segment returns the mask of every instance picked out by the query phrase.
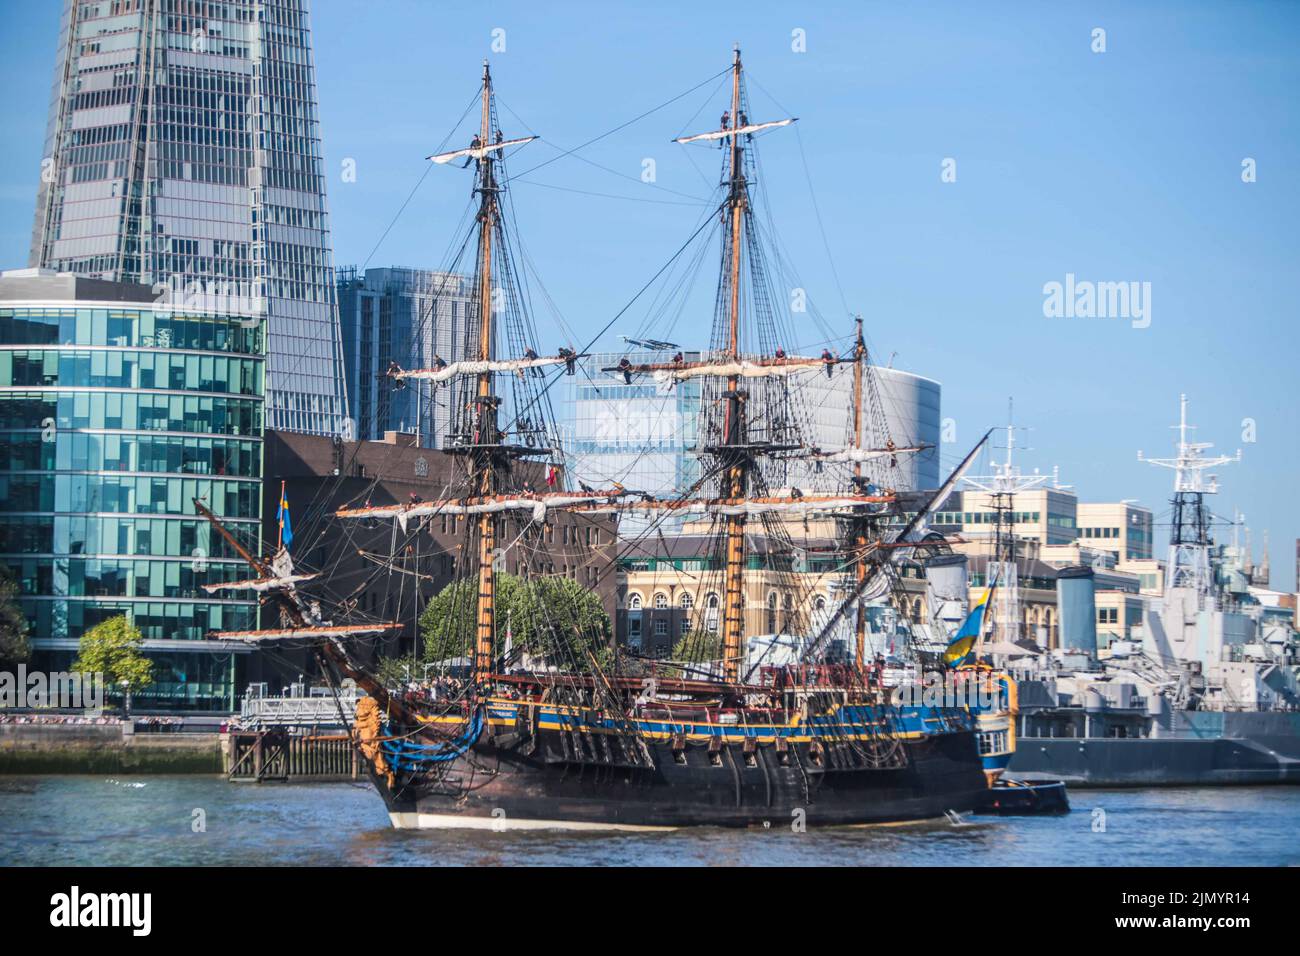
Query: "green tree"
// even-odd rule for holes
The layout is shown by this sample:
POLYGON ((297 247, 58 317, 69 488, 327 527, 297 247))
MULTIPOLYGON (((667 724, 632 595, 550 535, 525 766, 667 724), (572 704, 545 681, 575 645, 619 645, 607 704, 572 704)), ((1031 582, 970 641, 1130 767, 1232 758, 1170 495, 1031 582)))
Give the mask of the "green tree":
POLYGON ((16 600, 18 590, 17 585, 7 569, 0 568, 0 666, 14 665, 25 662, 30 659, 30 645, 28 639, 28 623, 16 600))
MULTIPOLYGON (((496 598, 497 650, 502 650, 508 632, 514 649, 544 658, 550 664, 583 669, 589 666, 588 650, 603 664, 606 659, 612 624, 597 595, 568 578, 552 577, 527 580, 500 572, 495 577, 496 598)), ((439 662, 450 658, 471 656, 474 643, 477 579, 466 579, 444 588, 427 606, 420 619, 425 662, 439 662)))
POLYGON ((695 630, 683 635, 673 647, 672 660, 697 666, 693 671, 682 668, 671 668, 677 675, 689 678, 701 676, 694 671, 704 671, 711 662, 722 659, 723 652, 721 635, 715 632, 695 630))
POLYGON ((153 682, 153 662, 139 651, 144 637, 124 614, 102 622, 84 633, 79 641, 79 653, 72 670, 87 673, 102 673, 107 686, 111 689, 121 686, 125 682, 131 692, 139 691, 153 682))
POLYGON ((376 663, 376 676, 384 686, 392 690, 404 687, 410 680, 419 680, 423 675, 423 665, 412 656, 380 658, 376 663))

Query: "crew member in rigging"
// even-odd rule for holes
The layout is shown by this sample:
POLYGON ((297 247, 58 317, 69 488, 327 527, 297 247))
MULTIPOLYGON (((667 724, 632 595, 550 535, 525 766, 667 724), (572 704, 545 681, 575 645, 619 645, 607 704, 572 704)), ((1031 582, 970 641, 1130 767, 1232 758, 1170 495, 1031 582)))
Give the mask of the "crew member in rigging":
MULTIPOLYGON (((480 138, 476 133, 471 140, 469 148, 472 150, 478 150, 483 145, 480 138)), ((477 157, 470 155, 467 159, 462 168, 468 168, 472 161, 477 165, 478 161, 477 157)))
POLYGON ((558 350, 558 356, 565 361, 566 371, 567 376, 575 374, 576 362, 576 354, 574 350, 562 346, 558 350))

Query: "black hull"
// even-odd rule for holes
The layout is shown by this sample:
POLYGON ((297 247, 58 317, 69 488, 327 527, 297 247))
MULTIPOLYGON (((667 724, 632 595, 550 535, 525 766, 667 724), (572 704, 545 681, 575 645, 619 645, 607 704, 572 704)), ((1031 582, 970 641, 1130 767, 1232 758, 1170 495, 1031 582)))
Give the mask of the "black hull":
POLYGON ((867 769, 849 752, 826 752, 815 761, 804 744, 794 744, 782 755, 773 744, 760 745, 747 755, 740 744, 727 745, 711 755, 703 745, 685 749, 683 764, 667 741, 645 743, 654 766, 631 767, 575 760, 571 751, 567 758, 556 733, 541 732, 535 746, 497 746, 486 734, 468 753, 452 762, 441 781, 423 774, 390 787, 383 777, 374 778, 396 827, 549 828, 626 829, 699 826, 740 827, 786 827, 892 823, 940 817, 950 810, 967 813, 978 805, 988 788, 972 731, 958 731, 903 741, 907 765, 892 769, 867 769))
POLYGON ((986 792, 978 812, 985 814, 1008 815, 1055 815, 1069 813, 1070 807, 1065 783, 1061 781, 1012 782, 1002 778, 986 792))

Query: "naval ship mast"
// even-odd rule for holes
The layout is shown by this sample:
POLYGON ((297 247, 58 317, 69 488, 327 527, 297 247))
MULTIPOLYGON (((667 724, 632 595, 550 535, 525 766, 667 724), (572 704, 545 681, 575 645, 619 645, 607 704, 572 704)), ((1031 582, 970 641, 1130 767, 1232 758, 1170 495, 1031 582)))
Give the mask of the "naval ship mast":
POLYGON ((1142 451, 1138 451, 1138 460, 1174 470, 1175 474, 1171 536, 1165 582, 1165 596, 1176 590, 1193 591, 1198 604, 1212 595, 1215 585, 1210 559, 1210 528, 1212 516, 1205 502, 1205 495, 1218 493, 1217 477, 1202 475, 1207 469, 1241 460, 1241 450, 1232 456, 1203 457, 1203 452, 1213 447, 1213 443, 1189 441, 1189 431, 1195 431, 1196 426, 1189 425, 1187 419, 1188 399, 1183 393, 1180 397, 1180 423, 1172 427, 1178 430, 1177 455, 1172 458, 1144 458, 1142 451))
POLYGON ((1012 459, 1016 443, 1011 400, 1009 400, 1006 433, 1005 459, 1001 464, 993 463, 994 474, 986 476, 968 476, 963 480, 973 487, 988 494, 995 517, 992 560, 988 564, 985 587, 996 581, 998 590, 994 603, 994 618, 999 640, 1013 642, 1022 636, 1018 565, 1018 542, 1014 532, 1014 504, 1016 495, 1046 482, 1049 476, 1044 474, 1023 475, 1012 459))

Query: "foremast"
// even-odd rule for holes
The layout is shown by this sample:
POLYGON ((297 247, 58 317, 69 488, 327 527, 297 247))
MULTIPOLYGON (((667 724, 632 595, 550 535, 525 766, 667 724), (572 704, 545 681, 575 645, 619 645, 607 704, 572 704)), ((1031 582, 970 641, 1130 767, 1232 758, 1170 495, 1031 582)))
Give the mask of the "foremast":
MULTIPOLYGON (((743 171, 741 138, 736 132, 741 124, 740 94, 742 66, 738 45, 733 56, 730 120, 730 186, 726 211, 730 221, 730 276, 728 359, 739 361, 740 289, 741 244, 748 193, 743 171)), ((725 515, 724 611, 722 643, 724 676, 730 682, 737 681, 743 654, 743 587, 745 556, 745 514, 725 515)), ((740 389, 740 375, 728 377, 727 401, 720 453, 726 468, 724 485, 726 497, 743 500, 748 490, 751 459, 743 449, 745 430, 745 395, 740 389)))

